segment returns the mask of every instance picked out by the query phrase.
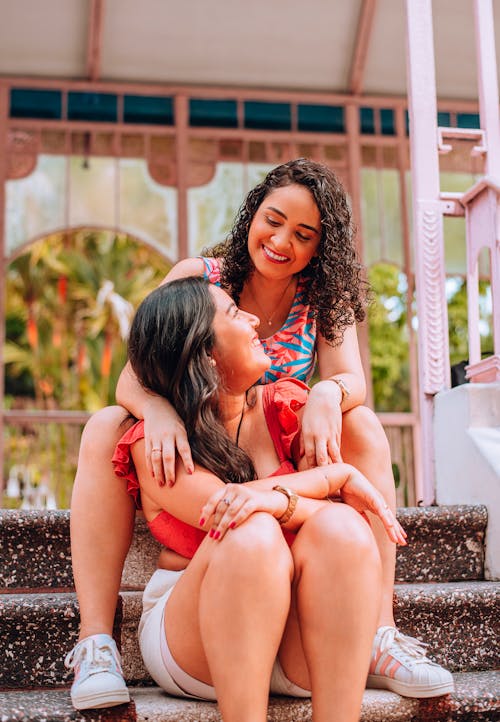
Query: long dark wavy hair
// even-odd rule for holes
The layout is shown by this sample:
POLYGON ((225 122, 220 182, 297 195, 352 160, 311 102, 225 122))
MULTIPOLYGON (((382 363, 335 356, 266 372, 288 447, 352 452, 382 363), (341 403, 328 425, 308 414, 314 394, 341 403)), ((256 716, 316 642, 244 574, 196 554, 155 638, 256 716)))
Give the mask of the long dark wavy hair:
POLYGON ((145 389, 168 399, 184 422, 194 460, 226 482, 239 483, 256 478, 254 466, 248 455, 231 440, 222 424, 218 399, 221 380, 211 358, 215 340, 212 326, 215 314, 215 304, 209 291, 209 283, 201 278, 191 277, 173 281, 161 286, 148 295, 140 305, 133 319, 128 342, 128 355, 133 369, 140 383, 145 389))
POLYGON ((342 341, 345 328, 364 319, 368 287, 363 275, 363 267, 358 261, 354 244, 354 230, 351 211, 344 188, 334 172, 325 165, 304 158, 300 158, 281 165, 270 171, 263 181, 250 191, 239 210, 232 229, 226 240, 212 248, 204 250, 204 254, 223 259, 221 278, 221 283, 237 304, 244 285, 254 271, 254 267, 249 255, 247 242, 251 223, 257 210, 266 197, 275 189, 294 184, 305 186, 313 196, 320 213, 321 221, 321 236, 317 256, 313 257, 303 273, 307 278, 305 304, 309 302, 319 330, 330 344, 337 345, 342 341))

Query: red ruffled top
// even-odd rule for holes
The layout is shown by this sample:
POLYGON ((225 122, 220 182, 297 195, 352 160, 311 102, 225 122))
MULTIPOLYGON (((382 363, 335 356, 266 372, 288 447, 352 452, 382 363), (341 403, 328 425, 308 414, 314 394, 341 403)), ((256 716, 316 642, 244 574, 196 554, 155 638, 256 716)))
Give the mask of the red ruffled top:
MULTIPOLYGON (((302 382, 293 378, 285 378, 263 387, 263 408, 267 424, 281 464, 271 476, 293 473, 296 469, 294 463, 298 458, 299 423, 297 413, 306 404, 309 388, 302 382)), ((182 521, 170 514, 167 510, 162 510, 148 525, 151 533, 160 543, 187 558, 192 558, 207 533, 182 521)), ((139 421, 125 433, 117 444, 112 460, 116 475, 127 480, 127 491, 134 499, 137 508, 141 509, 140 487, 131 453, 131 445, 144 437, 144 421, 139 421)), ((287 530, 282 530, 287 541, 291 545, 295 535, 287 530)))

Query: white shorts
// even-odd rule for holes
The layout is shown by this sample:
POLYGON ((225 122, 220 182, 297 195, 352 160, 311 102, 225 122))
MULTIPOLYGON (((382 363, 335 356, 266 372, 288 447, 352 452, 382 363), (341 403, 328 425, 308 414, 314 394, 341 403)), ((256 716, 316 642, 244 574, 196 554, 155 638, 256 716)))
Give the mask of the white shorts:
MULTIPOLYGON (((160 570, 154 573, 144 591, 143 598, 143 611, 138 629, 140 649, 146 668, 156 683, 170 695, 216 701, 215 688, 195 679, 182 670, 173 658, 168 646, 164 630, 164 612, 167 600, 183 571, 160 570)), ((272 671, 270 692, 274 694, 306 698, 311 696, 311 692, 300 687, 287 679, 277 658, 272 671)))

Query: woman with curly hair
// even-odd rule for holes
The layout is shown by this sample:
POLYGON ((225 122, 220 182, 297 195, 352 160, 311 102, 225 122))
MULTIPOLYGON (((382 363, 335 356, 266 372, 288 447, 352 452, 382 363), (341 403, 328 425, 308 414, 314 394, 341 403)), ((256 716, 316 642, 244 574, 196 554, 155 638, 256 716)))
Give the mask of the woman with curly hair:
POLYGON ((270 693, 312 698, 312 718, 317 722, 353 722, 358 721, 380 600, 380 560, 375 540, 363 514, 368 509, 382 522, 390 543, 405 543, 404 533, 382 496, 359 471, 347 464, 337 463, 302 471, 294 440, 300 428, 301 412, 308 394, 307 385, 289 377, 267 385, 255 384, 271 363, 257 337, 258 317, 240 310, 224 290, 196 276, 167 283, 154 291, 139 306, 129 335, 129 360, 143 387, 171 402, 185 424, 195 463, 193 474, 188 474, 178 458, 175 486, 159 486, 146 465, 143 420, 124 432, 113 457, 116 473, 127 481, 127 488, 142 508, 151 531, 158 541, 180 555, 178 571, 157 569, 145 590, 138 638, 145 665, 156 683, 171 695, 217 700, 224 722, 265 722, 270 693), (332 496, 347 503, 330 503, 332 496))
MULTIPOLYGON (((299 159, 278 166, 246 196, 229 237, 206 257, 182 260, 168 273, 165 282, 188 276, 202 276, 225 289, 242 310, 258 317, 260 342, 273 363, 259 382, 266 384, 287 375, 308 382, 317 363, 320 381, 312 387, 304 409, 299 446, 309 467, 342 461, 352 464, 372 481, 394 513, 396 500, 388 442, 377 416, 364 405, 366 388, 354 323, 363 320, 366 289, 355 253, 352 219, 344 188, 332 170, 314 161, 299 159)), ((115 408, 98 411, 84 429, 72 501, 71 525, 74 578, 80 606, 82 647, 92 660, 91 675, 82 667, 71 692, 75 706, 97 707, 102 703, 117 704, 129 696, 121 676, 111 635, 123 564, 132 537, 134 512, 129 496, 116 478, 111 462, 120 412, 115 408), (114 651, 100 673, 95 660, 102 645, 114 651)), ((374 643, 368 684, 413 697, 433 696, 452 683, 450 674, 427 659, 420 643, 401 634, 395 627, 393 612, 393 589, 395 569, 395 550, 378 519, 370 519, 382 562, 382 598, 378 628, 374 643)), ((138 419, 144 419, 146 462, 159 486, 175 484, 175 460, 179 456, 188 474, 195 468, 184 424, 167 399, 143 390, 129 364, 120 376, 116 399, 138 419)))

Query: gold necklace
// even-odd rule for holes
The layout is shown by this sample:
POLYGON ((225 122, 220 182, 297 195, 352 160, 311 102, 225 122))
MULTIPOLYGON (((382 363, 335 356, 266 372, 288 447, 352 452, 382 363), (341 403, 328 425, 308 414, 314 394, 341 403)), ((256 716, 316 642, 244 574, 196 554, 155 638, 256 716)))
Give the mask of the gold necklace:
POLYGON ((271 326, 274 317, 279 310, 286 293, 291 284, 295 277, 292 275, 283 292, 271 316, 268 316, 264 311, 261 305, 257 299, 251 287, 249 286, 250 291, 253 299, 255 303, 268 325, 271 326))

